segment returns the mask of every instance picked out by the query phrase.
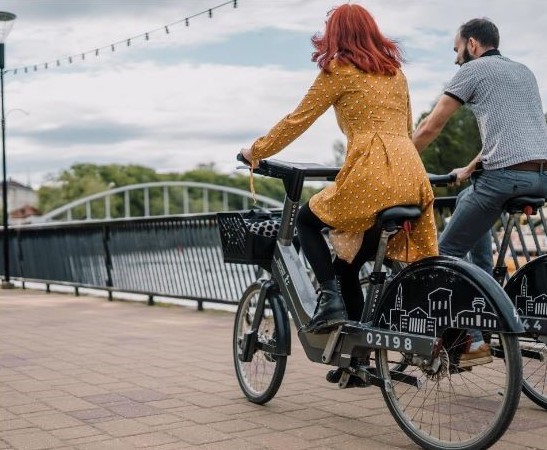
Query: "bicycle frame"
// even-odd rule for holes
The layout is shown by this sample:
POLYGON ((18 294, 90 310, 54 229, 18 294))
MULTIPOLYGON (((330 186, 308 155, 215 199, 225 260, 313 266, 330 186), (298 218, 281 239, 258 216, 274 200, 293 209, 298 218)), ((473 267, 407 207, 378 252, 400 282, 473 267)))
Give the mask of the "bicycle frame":
MULTIPOLYGON (((413 354, 426 364, 437 356, 441 346, 440 338, 443 328, 461 325, 463 315, 491 321, 491 329, 512 333, 518 333, 523 331, 516 311, 499 285, 490 283, 488 276, 471 264, 447 257, 432 257, 410 265, 394 278, 387 293, 383 292, 385 278, 380 270, 390 232, 383 230, 361 322, 350 322, 328 333, 308 333, 301 331, 303 325, 309 322, 316 306, 317 296, 305 268, 292 243, 304 179, 333 179, 340 169, 309 163, 285 163, 270 159, 254 170, 260 174, 283 180, 286 193, 279 232, 271 266, 272 276, 295 323, 301 343, 309 360, 345 368, 350 366, 352 358, 367 357, 372 349, 385 349, 413 354), (453 274, 461 282, 451 285, 450 290, 465 292, 466 300, 451 308, 449 312, 451 317, 441 316, 434 318, 426 314, 421 303, 428 295, 428 291, 410 300, 411 309, 424 311, 427 328, 421 329, 409 327, 404 328, 393 324, 379 324, 377 318, 397 308, 399 294, 393 291, 393 285, 416 284, 416 281, 409 281, 417 272, 424 282, 430 271, 434 271, 440 280, 429 291, 447 286, 442 279, 453 274), (381 306, 376 308, 380 298, 381 306)), ((281 348, 278 342, 277 354, 288 355, 290 348, 281 348)), ((272 289, 271 285, 264 284, 264 289, 272 289)), ((465 327, 474 328, 473 324, 466 323, 465 327)), ((252 340, 249 336, 249 344, 252 348, 252 340)), ((485 326, 482 322, 476 325, 485 326)))
MULTIPOLYGON (((327 168, 310 164, 296 164, 290 180, 284 179, 287 194, 285 199, 281 222, 272 264, 272 276, 277 283, 291 315, 298 330, 311 319, 317 302, 317 296, 305 268, 292 243, 303 183, 304 179, 310 177, 327 179, 336 175, 338 168, 327 168)), ((330 333, 319 334, 299 332, 299 338, 309 360, 342 367, 349 367, 352 357, 366 355, 373 349, 380 348, 391 350, 412 352, 430 360, 439 349, 439 340, 435 337, 390 331, 371 326, 371 320, 375 302, 368 301, 365 312, 367 323, 353 322, 343 327, 339 327, 330 333)), ((375 273, 380 273, 387 240, 392 233, 383 233, 375 265, 375 273)), ((368 297, 378 299, 382 290, 384 277, 377 276, 371 287, 368 297)))

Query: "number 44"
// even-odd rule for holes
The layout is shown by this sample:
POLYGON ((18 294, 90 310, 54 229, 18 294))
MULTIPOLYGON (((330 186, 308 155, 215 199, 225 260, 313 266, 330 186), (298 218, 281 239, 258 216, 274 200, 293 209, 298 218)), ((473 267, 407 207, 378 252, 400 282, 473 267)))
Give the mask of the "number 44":
MULTIPOLYGON (((536 330, 541 331, 541 325, 539 320, 535 320, 534 325, 533 323, 532 328, 536 330)), ((531 326, 527 318, 523 322, 523 327, 527 330, 529 330, 531 326)))

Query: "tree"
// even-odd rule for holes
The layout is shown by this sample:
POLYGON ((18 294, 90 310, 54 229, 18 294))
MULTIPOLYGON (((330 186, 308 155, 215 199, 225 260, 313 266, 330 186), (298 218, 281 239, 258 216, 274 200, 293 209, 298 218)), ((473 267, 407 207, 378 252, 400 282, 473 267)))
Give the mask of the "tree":
MULTIPOLYGON (((159 181, 159 177, 153 169, 135 165, 124 166, 120 165, 99 165, 82 163, 73 165, 56 176, 50 175, 47 183, 38 189, 39 208, 46 212, 75 200, 116 187, 154 181, 159 181)), ((119 197, 114 197, 110 200, 114 217, 123 215, 123 199, 119 197)), ((92 205, 92 211, 93 217, 103 217, 105 213, 103 204, 97 203, 92 205)), ((74 212, 73 218, 86 218, 85 206, 83 206, 74 212)), ((143 200, 132 199, 132 204, 142 209, 143 200)))

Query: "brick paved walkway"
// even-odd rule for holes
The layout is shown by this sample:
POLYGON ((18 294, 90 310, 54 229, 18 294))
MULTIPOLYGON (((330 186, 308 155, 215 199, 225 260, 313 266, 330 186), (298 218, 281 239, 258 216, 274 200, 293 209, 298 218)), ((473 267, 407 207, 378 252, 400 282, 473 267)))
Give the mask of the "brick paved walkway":
MULTIPOLYGON (((149 307, 143 304, 35 291, 0 290, 0 449, 41 449, 120 450, 143 448, 167 450, 188 448, 219 449, 368 449, 417 448, 396 425, 376 388, 340 390, 324 381, 325 368, 306 360, 296 338, 281 390, 271 402, 263 406, 253 405, 244 399, 234 374, 231 352, 232 313, 207 310, 203 312, 181 307, 149 307)), ((523 396, 519 410, 511 428, 494 449, 547 448, 547 412, 540 409, 523 396)))

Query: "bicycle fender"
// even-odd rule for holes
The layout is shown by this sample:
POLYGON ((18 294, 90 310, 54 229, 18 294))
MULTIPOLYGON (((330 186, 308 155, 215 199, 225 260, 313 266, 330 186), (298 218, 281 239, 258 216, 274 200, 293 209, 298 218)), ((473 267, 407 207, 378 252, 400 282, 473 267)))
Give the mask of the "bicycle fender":
POLYGON ((291 354, 291 332, 287 309, 283 298, 279 291, 275 292, 273 287, 269 294, 268 293, 277 333, 276 334, 276 354, 282 356, 287 356, 291 354))
POLYGON ((524 328, 526 332, 540 334, 547 334, 547 255, 542 255, 527 263, 512 275, 505 287, 505 290, 516 309, 523 323, 524 328))
POLYGON ((498 331, 509 333, 521 333, 524 329, 514 306, 501 286, 490 276, 480 268, 461 259, 444 256, 437 256, 423 259, 406 267, 386 286, 375 315, 376 326, 396 331, 416 333, 439 337, 446 328, 459 328, 498 331))

